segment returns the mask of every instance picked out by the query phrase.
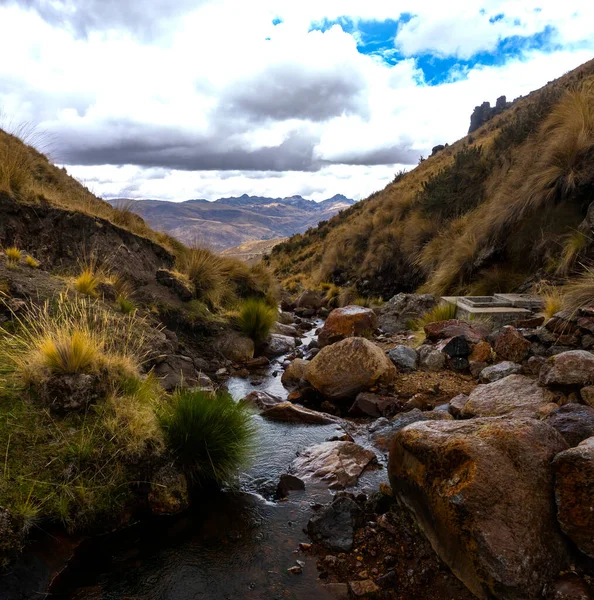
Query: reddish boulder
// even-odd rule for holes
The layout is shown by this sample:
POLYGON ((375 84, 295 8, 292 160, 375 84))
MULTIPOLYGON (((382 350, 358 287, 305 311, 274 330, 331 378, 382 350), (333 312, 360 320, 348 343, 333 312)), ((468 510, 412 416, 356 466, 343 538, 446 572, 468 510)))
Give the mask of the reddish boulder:
POLYGON ((588 351, 582 350, 572 350, 551 356, 540 370, 539 380, 542 385, 574 385, 585 386, 594 383, 594 355, 588 351))
POLYGON ((370 337, 377 328, 377 317, 375 313, 372 309, 359 306, 346 306, 346 307, 334 309, 329 315, 323 327, 318 336, 318 343, 320 348, 324 347, 349 337, 370 337))
POLYGON ((360 392, 367 390, 377 384, 392 383, 397 373, 396 369, 390 360, 378 346, 363 338, 354 337, 346 339, 324 348, 307 365, 305 375, 310 384, 326 397, 336 399, 354 397, 360 392))
POLYGON ((403 404, 396 396, 384 396, 366 392, 358 394, 353 404, 349 410, 349 414, 353 416, 369 416, 373 417, 390 416, 396 413, 403 404))
POLYGON ((548 424, 556 429, 565 439, 569 447, 574 447, 587 438, 594 436, 594 408, 576 403, 568 403, 558 408, 547 415, 545 420, 548 424))
POLYGON ((490 361, 492 357, 492 349, 490 345, 487 341, 482 341, 474 345, 470 354, 468 357, 469 361, 474 362, 485 363, 490 361))
POLYGON ((555 518, 555 507, 552 499, 553 485, 550 460, 567 446, 563 438, 547 424, 530 418, 480 418, 466 421, 428 421, 415 423, 399 431, 392 440, 388 471, 394 493, 413 511, 419 525, 440 557, 477 597, 483 599, 526 600, 540 598, 544 584, 568 564, 566 545, 555 518))
POLYGON ((594 600, 594 594, 588 584, 575 573, 568 573, 563 575, 556 580, 549 586, 547 586, 545 600, 594 600))
POLYGON ((532 343, 527 340, 512 326, 506 326, 496 336, 494 347, 497 357, 504 360, 518 363, 524 360, 528 355, 532 343))
POLYGON ((431 323, 425 325, 424 329, 427 339, 433 341, 460 336, 464 337, 468 343, 476 344, 485 339, 489 332, 488 326, 478 323, 471 326, 467 322, 456 319, 450 319, 448 320, 431 323))

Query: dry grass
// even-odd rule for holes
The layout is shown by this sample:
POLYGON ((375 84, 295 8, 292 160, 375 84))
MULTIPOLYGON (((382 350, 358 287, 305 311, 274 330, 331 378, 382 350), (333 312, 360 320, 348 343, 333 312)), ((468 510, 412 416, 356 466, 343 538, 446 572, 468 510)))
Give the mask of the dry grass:
POLYGON ((423 316, 409 324, 409 328, 412 330, 423 330, 426 324, 449 320, 455 318, 457 306, 449 302, 442 302, 426 313, 423 316))
POLYGON ((591 241, 589 237, 580 231, 576 231, 566 236, 563 246, 556 272, 559 275, 567 275, 573 268, 580 256, 589 245, 591 241))
POLYGON ((590 266, 584 266, 584 270, 580 276, 572 280, 564 286, 563 303, 563 308, 574 313, 581 308, 594 306, 594 269, 590 266))
POLYGON ((40 264, 35 258, 29 255, 27 255, 25 262, 28 267, 35 269, 39 268, 40 264))
POLYGON ((564 296, 564 291, 561 287, 545 283, 543 283, 536 287, 536 293, 542 297, 544 302, 543 311, 546 318, 550 318, 563 309, 565 301, 564 296))
POLYGON ((89 268, 85 268, 79 276, 74 280, 74 286, 77 292, 84 295, 92 297, 98 297, 98 287, 100 283, 100 278, 89 268))

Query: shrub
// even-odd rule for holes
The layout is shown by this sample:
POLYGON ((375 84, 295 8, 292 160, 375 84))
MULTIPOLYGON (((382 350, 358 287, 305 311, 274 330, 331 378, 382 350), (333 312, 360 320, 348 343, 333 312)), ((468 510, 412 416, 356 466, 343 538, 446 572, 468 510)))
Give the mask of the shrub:
POLYGON ((26 258, 26 264, 31 268, 35 268, 33 269, 39 268, 40 264, 35 258, 29 255, 26 258))
POLYGON ((237 320, 238 327, 244 334, 252 339, 255 343, 259 343, 267 338, 278 317, 278 311, 270 306, 263 300, 255 298, 250 298, 242 303, 237 320))
POLYGON ((163 412, 161 420, 167 444, 189 479, 194 485, 221 484, 228 483, 250 456, 255 434, 255 428, 252 416, 245 405, 235 403, 231 396, 225 392, 213 393, 183 389, 175 393, 170 404, 163 412))
POLYGON ((409 328, 413 330, 422 330, 426 324, 443 321, 455 318, 457 307, 456 305, 449 302, 442 302, 426 313, 416 321, 414 320, 409 323, 409 328))
POLYGON ((100 281, 99 279, 90 268, 86 268, 76 279, 74 285, 77 291, 82 294, 93 297, 97 297, 98 293, 98 288, 100 281))

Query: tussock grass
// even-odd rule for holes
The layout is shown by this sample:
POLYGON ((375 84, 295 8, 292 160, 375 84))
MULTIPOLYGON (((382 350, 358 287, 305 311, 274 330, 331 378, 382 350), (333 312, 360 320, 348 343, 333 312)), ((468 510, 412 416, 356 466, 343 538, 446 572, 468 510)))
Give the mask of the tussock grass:
POLYGON ((33 269, 35 269, 39 268, 40 264, 35 258, 29 255, 28 254, 25 261, 27 266, 33 269))
POLYGON ((564 296, 564 290, 560 286, 556 286, 548 283, 542 283, 535 288, 536 293, 542 297, 544 302, 543 311, 546 318, 550 318, 563 309, 565 301, 564 296))
POLYGON ((409 323, 409 328, 412 330, 422 330, 427 324, 449 320, 455 318, 457 306, 449 302, 442 302, 426 313, 417 320, 414 320, 409 323))
POLYGON ((17 264, 21 261, 22 256, 22 252, 18 248, 14 247, 10 247, 5 250, 6 258, 7 262, 11 262, 17 264))
POLYGON ((255 436, 255 425, 251 414, 245 405, 235 403, 228 393, 220 392, 216 394, 200 391, 180 390, 174 395, 170 404, 163 410, 161 421, 168 445, 172 449, 177 461, 194 485, 222 485, 230 483, 239 470, 249 459, 255 436))
POLYGON ((77 292, 84 295, 92 297, 98 297, 98 287, 100 283, 100 279, 91 268, 85 268, 78 277, 74 280, 74 286, 77 292))
POLYGON ((263 342, 268 336, 278 317, 278 311, 263 300, 255 298, 249 298, 241 304, 236 320, 237 326, 242 333, 253 340, 257 344, 263 342))
POLYGON ((556 271, 557 275, 567 275, 572 269, 585 249, 589 246, 591 239, 579 230, 570 234, 565 238, 559 262, 556 271))
POLYGON ((102 347, 101 341, 93 337, 89 331, 75 329, 71 332, 59 332, 55 335, 40 341, 38 348, 40 362, 52 374, 75 374, 87 372, 95 365, 102 347))
POLYGON ((568 282, 563 289, 563 308, 574 313, 580 309, 585 307, 594 306, 594 267, 585 264, 582 274, 568 282))

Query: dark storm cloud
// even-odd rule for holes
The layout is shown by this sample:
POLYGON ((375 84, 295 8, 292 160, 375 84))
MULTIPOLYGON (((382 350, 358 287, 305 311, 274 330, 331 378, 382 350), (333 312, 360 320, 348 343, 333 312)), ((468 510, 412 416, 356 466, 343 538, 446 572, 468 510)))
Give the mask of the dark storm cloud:
POLYGON ((418 159, 418 151, 412 151, 408 145, 400 143, 389 147, 366 150, 362 149, 358 151, 352 150, 333 157, 332 162, 337 164, 374 166, 377 165, 402 164, 408 165, 415 164, 418 159))
POLYGON ((250 79, 234 83, 221 99, 222 111, 231 114, 239 113, 244 114, 255 120, 269 120, 304 119, 319 122, 344 114, 358 114, 366 117, 368 113, 368 105, 365 93, 366 83, 362 75, 354 68, 348 65, 330 72, 318 72, 307 70, 302 65, 277 64, 270 67, 250 79))
POLYGON ((148 125, 117 123, 93 132, 88 131, 82 136, 80 130, 60 131, 59 135, 61 142, 60 161, 67 164, 86 165, 120 165, 129 164, 145 167, 157 167, 184 170, 226 170, 283 171, 287 170, 312 171, 319 169, 322 164, 314 159, 313 151, 318 139, 304 130, 294 130, 279 146, 253 149, 234 143, 220 132, 206 136, 191 136, 187 132, 148 125), (110 130, 115 134, 110 137, 110 130))
POLYGON ((142 37, 149 38, 164 30, 167 22, 178 17, 193 8, 210 2, 210 0, 0 0, 0 5, 16 5, 34 10, 48 23, 71 30, 80 37, 85 37, 92 31, 99 31, 111 29, 124 29, 142 37))

